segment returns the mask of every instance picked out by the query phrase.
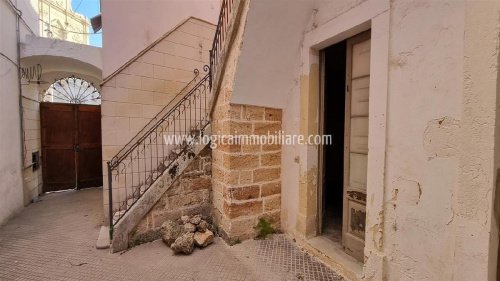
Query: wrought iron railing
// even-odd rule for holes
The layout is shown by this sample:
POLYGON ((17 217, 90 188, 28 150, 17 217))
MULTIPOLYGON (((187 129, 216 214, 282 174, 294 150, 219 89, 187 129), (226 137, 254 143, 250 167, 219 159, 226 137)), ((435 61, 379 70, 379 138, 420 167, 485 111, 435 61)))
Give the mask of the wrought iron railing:
POLYGON ((234 0, 223 0, 220 11, 218 22, 213 41, 212 48, 210 51, 210 73, 211 77, 210 81, 214 81, 214 77, 217 73, 217 68, 219 64, 225 43, 227 39, 229 28, 229 24, 234 6, 234 0))
POLYGON ((201 76, 195 69, 195 78, 157 115, 126 145, 107 163, 108 173, 110 234, 112 238, 113 227, 149 188, 155 181, 163 175, 182 153, 187 143, 167 143, 165 136, 171 136, 171 141, 177 136, 179 141, 183 137, 189 136, 195 139, 201 135, 209 123, 209 102, 211 93, 210 88, 210 75, 208 66, 204 66, 205 75, 201 76))

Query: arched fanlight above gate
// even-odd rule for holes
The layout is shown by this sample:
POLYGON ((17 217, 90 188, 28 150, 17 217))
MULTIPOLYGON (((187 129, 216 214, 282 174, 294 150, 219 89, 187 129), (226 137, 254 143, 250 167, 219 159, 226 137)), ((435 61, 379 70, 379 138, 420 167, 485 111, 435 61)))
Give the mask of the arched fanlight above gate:
POLYGON ((53 102, 77 104, 82 104, 97 105, 101 104, 101 95, 97 88, 91 83, 83 79, 72 76, 70 77, 62 78, 57 80, 44 92, 41 100, 45 102, 53 102))

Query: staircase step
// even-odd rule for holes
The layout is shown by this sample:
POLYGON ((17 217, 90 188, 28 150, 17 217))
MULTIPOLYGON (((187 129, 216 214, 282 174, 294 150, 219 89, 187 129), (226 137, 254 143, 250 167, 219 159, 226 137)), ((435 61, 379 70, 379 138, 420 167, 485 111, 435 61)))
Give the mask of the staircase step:
POLYGON ((98 238, 96 244, 96 248, 99 249, 108 249, 110 246, 109 227, 110 226, 101 226, 101 227, 98 238))

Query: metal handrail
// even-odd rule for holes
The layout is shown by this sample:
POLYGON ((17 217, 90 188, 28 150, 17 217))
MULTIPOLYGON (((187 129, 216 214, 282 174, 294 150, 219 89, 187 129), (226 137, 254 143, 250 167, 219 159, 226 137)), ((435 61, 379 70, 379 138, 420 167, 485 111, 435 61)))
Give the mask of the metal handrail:
POLYGON ((110 237, 113 233, 113 228, 125 214, 149 188, 155 181, 163 175, 178 158, 182 155, 186 148, 186 143, 174 144, 166 143, 164 139, 165 135, 175 135, 180 138, 190 136, 195 138, 201 136, 206 126, 210 123, 208 102, 211 94, 210 87, 210 74, 208 65, 202 68, 207 74, 199 79, 199 72, 195 70, 195 78, 158 114, 107 163, 108 175, 109 211, 110 237))
MULTIPOLYGON (((187 90, 191 91, 197 86, 193 86, 200 82, 199 71, 198 69, 194 69, 193 73, 195 74, 195 77, 185 86, 181 90, 158 114, 154 117, 120 150, 110 161, 113 166, 122 159, 128 152, 134 148, 139 140, 136 140, 137 137, 143 136, 146 134, 159 123, 162 121, 179 102, 175 103, 177 97, 184 97, 188 94, 184 94, 187 90)), ((205 72, 209 72, 209 66, 205 65, 204 64, 203 69, 205 72)))
MULTIPOLYGON (((217 72, 217 68, 221 57, 221 53, 223 50, 225 41, 227 38, 228 26, 234 6, 234 0, 223 0, 221 7, 217 26, 213 41, 212 48, 210 51, 210 73, 211 77, 210 82, 214 81, 214 77, 217 72)), ((212 87, 211 83, 209 87, 212 87)))

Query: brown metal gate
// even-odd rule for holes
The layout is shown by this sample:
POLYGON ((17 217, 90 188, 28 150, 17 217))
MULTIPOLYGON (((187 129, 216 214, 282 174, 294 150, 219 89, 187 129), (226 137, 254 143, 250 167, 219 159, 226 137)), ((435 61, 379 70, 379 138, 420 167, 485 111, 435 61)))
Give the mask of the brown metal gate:
POLYGON ((101 128, 101 110, 99 105, 64 104, 60 103, 48 103, 44 102, 40 104, 42 156, 43 192, 79 188, 102 186, 101 128))

